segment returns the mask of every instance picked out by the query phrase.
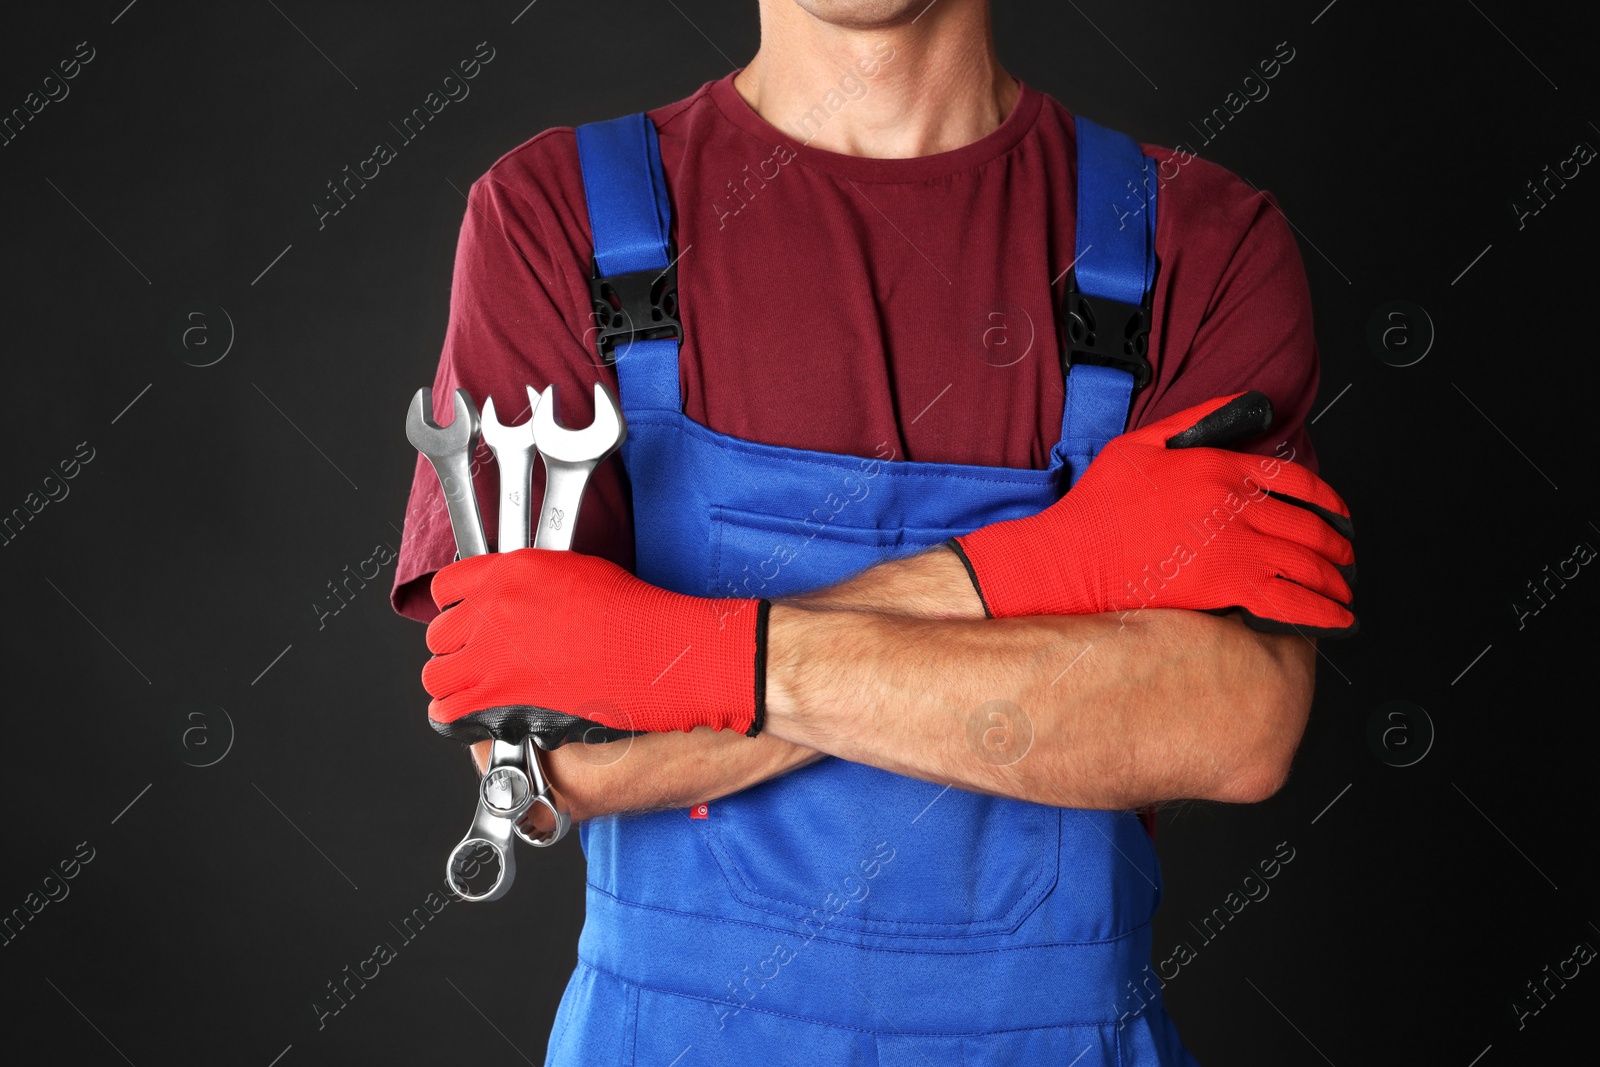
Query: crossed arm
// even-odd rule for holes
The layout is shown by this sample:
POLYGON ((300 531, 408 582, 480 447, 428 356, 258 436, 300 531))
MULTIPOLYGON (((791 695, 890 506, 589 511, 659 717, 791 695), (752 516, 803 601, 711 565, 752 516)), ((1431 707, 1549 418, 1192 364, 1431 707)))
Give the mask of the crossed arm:
MULTIPOLYGON (((1258 633, 1233 617, 1182 610, 1148 610, 1118 614, 987 619, 960 559, 942 548, 876 566, 832 587, 773 603, 769 618, 765 729, 754 738, 700 727, 689 733, 647 734, 609 745, 567 745, 546 755, 546 770, 577 821, 612 813, 686 807, 720 798, 831 755, 958 788, 1060 806, 1115 810, 1180 798, 1254 803, 1280 788, 1306 723, 1313 689, 1316 646, 1302 636, 1258 633)), ((481 771, 487 756, 485 744, 474 747, 481 771)))

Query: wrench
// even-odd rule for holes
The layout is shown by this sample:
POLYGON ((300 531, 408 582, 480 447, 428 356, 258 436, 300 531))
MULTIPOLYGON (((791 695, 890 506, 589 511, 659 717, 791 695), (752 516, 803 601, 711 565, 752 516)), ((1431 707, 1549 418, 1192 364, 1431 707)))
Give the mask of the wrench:
POLYGON ((499 475, 500 495, 497 551, 506 552, 528 547, 532 466, 536 453, 534 416, 541 398, 530 386, 526 386, 530 416, 527 422, 513 426, 503 425, 498 418, 493 397, 486 398, 480 421, 483 441, 494 454, 499 475))
MULTIPOLYGON (((485 438, 494 447, 493 437, 500 434, 507 449, 524 447, 523 427, 531 427, 532 439, 546 467, 546 486, 534 547, 553 550, 570 550, 582 497, 592 471, 622 445, 627 430, 617 401, 607 385, 595 383, 594 421, 582 430, 571 430, 558 422, 555 386, 550 386, 537 396, 529 422, 518 427, 494 429, 485 421, 485 438)), ((523 712, 529 727, 529 743, 546 752, 571 741, 605 743, 637 735, 638 731, 603 727, 587 719, 546 709, 530 708, 523 712)), ((518 835, 533 845, 549 845, 564 835, 571 822, 563 815, 558 818, 557 831, 551 838, 534 840, 518 829, 518 835)), ((502 481, 501 537, 506 538, 508 503, 502 481)), ((527 530, 526 514, 509 519, 513 533, 527 530)), ((537 753, 530 751, 529 763, 538 768, 537 753)), ((493 409, 486 403, 485 420, 493 409)))
MULTIPOLYGON (((479 785, 479 802, 469 834, 452 851, 447 862, 447 881, 465 901, 491 901, 501 898, 509 889, 515 877, 512 827, 533 805, 536 794, 549 792, 539 768, 529 764, 533 746, 494 740, 488 768, 479 785), (476 872, 485 849, 498 861, 498 872, 492 885, 482 893, 471 890, 467 879, 476 872)), ((440 427, 433 419, 431 390, 423 388, 415 395, 407 416, 407 439, 431 462, 441 483, 460 559, 487 553, 487 544, 471 478, 470 458, 480 427, 479 413, 465 389, 457 389, 453 398, 454 418, 448 427, 440 427)))
MULTIPOLYGON (((530 386, 526 386, 530 415, 526 422, 513 426, 504 425, 499 420, 492 397, 486 398, 481 421, 482 438, 495 455, 499 476, 500 490, 498 551, 506 552, 528 547, 532 465, 536 453, 535 420, 542 398, 530 386)), ((547 847, 562 839, 571 827, 570 814, 557 801, 545 778, 537 749, 531 739, 524 742, 523 764, 532 793, 528 803, 520 805, 513 830, 519 838, 533 847, 547 847), (546 833, 532 832, 531 821, 521 818, 536 804, 548 809, 554 821, 554 830, 546 833)), ((499 810, 512 811, 512 805, 499 810)))
MULTIPOLYGON (((532 418, 534 436, 546 470, 546 488, 535 539, 535 548, 570 551, 583 494, 592 471, 623 444, 627 430, 616 398, 607 386, 597 382, 594 387, 594 417, 590 425, 580 430, 569 429, 558 421, 555 385, 550 385, 541 393, 532 418)), ((601 742, 632 736, 638 732, 605 728, 576 717, 552 714, 535 722, 530 740, 540 748, 549 750, 573 739, 601 742)))
POLYGON ((532 418, 534 436, 546 469, 546 489, 534 547, 561 550, 570 550, 581 500, 591 473, 601 462, 620 447, 627 434, 615 397, 603 383, 595 383, 594 418, 589 426, 580 430, 569 429, 558 422, 555 385, 549 386, 541 393, 532 418))
POLYGON ((457 388, 453 397, 454 418, 448 427, 440 427, 433 418, 431 389, 418 390, 409 409, 406 426, 408 441, 431 462, 440 480, 460 558, 466 558, 487 553, 487 546, 470 472, 470 455, 480 424, 477 410, 466 390, 457 388))

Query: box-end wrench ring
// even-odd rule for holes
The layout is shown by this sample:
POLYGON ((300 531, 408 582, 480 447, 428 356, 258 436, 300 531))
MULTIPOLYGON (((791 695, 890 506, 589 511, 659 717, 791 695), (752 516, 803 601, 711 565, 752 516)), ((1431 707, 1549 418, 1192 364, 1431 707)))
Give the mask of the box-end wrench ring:
POLYGON ((452 850, 447 860, 447 880, 453 891, 468 902, 494 901, 504 896, 514 881, 515 871, 512 827, 532 806, 534 796, 532 781, 527 769, 528 746, 495 740, 492 744, 489 766, 479 784, 479 801, 472 824, 467 834, 452 850), (470 888, 479 872, 485 850, 492 854, 498 865, 498 875, 486 890, 477 893, 470 888))

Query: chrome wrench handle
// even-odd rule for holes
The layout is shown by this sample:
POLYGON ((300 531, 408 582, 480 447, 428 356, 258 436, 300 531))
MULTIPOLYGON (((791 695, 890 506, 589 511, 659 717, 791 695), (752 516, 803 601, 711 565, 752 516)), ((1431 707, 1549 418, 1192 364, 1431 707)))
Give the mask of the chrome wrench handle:
POLYGON ((591 473, 595 464, 552 461, 548 456, 544 458, 546 469, 546 488, 535 547, 554 550, 570 550, 579 507, 591 473))
POLYGON ((548 831, 536 830, 524 812, 512 824, 516 837, 533 847, 549 847, 564 838, 571 828, 570 812, 554 792, 544 774, 539 750, 531 738, 524 741, 522 747, 532 790, 532 802, 526 812, 531 812, 535 806, 543 806, 553 819, 553 829, 548 831))

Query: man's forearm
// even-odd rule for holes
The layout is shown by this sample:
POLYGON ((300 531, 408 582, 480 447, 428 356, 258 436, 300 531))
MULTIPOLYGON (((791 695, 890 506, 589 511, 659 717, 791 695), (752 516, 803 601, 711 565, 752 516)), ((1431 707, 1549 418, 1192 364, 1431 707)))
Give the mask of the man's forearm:
MULTIPOLYGON (((552 785, 575 823, 603 815, 690 807, 726 796, 820 759, 823 753, 764 734, 751 739, 731 731, 716 731, 702 727, 689 732, 649 733, 602 745, 570 744, 542 754, 543 766, 552 785)), ((476 745, 474 755, 481 773, 487 757, 478 754, 476 745)), ((535 819, 544 810, 534 809, 535 819)))
MULTIPOLYGON (((825 753, 763 732, 755 738, 698 728, 691 732, 648 734, 605 745, 566 745, 542 756, 550 781, 576 821, 609 814, 687 807, 715 800, 819 760, 825 753)), ((982 608, 965 573, 958 567, 955 575, 922 557, 884 563, 837 584, 793 599, 817 610, 864 610, 926 618, 983 618, 982 608)), ((489 741, 472 746, 480 774, 488 762, 489 741)))
MULTIPOLYGON (((800 598, 774 605, 769 619, 766 732, 853 761, 957 787, 1063 806, 1117 809, 1182 797, 1244 802, 1262 799, 1279 788, 1304 727, 1314 674, 1314 645, 1299 636, 1260 634, 1234 619, 1190 611, 1152 610, 1119 615, 1057 616, 971 621, 959 604, 947 619, 916 619, 863 611, 822 610, 800 598)), ((966 577, 954 554, 940 550, 916 559, 922 572, 966 577)))
MULTIPOLYGON (((765 734, 750 738, 727 731, 698 728, 691 732, 649 733, 601 745, 569 744, 541 754, 543 768, 554 790, 575 823, 603 815, 690 807, 715 800, 823 758, 824 753, 765 734)), ((472 756, 480 774, 486 769, 491 742, 473 744, 472 756)), ((545 818, 543 808, 534 808, 533 819, 545 818)))

